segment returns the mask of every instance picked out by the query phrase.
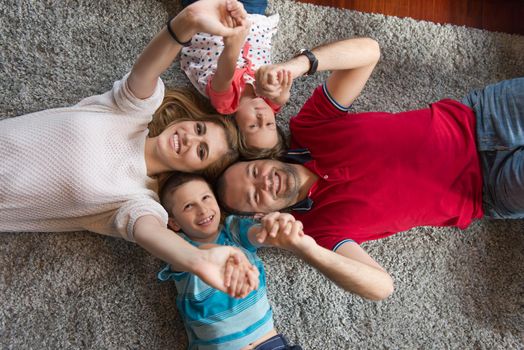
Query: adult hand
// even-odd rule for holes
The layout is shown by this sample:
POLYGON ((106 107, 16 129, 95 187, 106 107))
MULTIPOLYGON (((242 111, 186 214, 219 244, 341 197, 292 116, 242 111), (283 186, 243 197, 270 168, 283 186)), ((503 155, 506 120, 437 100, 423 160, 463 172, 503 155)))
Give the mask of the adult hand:
POLYGON ((202 262, 195 267, 195 273, 205 282, 209 285, 226 293, 233 297, 239 298, 244 297, 252 291, 258 288, 258 280, 259 274, 257 269, 251 265, 245 255, 238 249, 226 246, 215 246, 207 248, 202 246, 202 262))
POLYGON ((275 98, 279 96, 281 92, 281 86, 279 78, 279 72, 283 69, 277 64, 271 64, 262 66, 257 70, 255 74, 256 84, 256 93, 258 96, 265 97, 271 99, 275 98))
POLYGON ((259 243, 288 250, 297 253, 302 252, 316 244, 312 238, 304 234, 302 223, 294 218, 291 214, 275 212, 266 215, 261 220, 262 229, 257 233, 256 238, 259 243))
POLYGON ((227 26, 230 28, 234 28, 238 26, 238 30, 233 33, 233 34, 223 37, 224 44, 227 48, 227 46, 235 46, 241 48, 245 42, 248 35, 249 35, 251 24, 248 20, 244 20, 238 25, 233 22, 228 23, 227 26))
POLYGON ((240 260, 236 257, 230 257, 226 263, 225 278, 225 282, 228 286, 228 294, 229 294, 238 298, 244 298, 252 291, 258 289, 259 281, 259 271, 255 266, 248 264, 244 261, 240 260))
POLYGON ((243 26, 246 22, 247 14, 241 3, 236 0, 199 0, 188 6, 177 15, 173 21, 173 27, 177 30, 178 28, 182 29, 186 26, 192 27, 193 32, 205 32, 211 34, 222 36, 228 36, 233 35, 237 32, 243 30, 243 26))
POLYGON ((280 94, 276 97, 271 99, 274 103, 281 106, 285 104, 289 100, 291 87, 293 80, 292 75, 290 71, 285 69, 281 69, 277 74, 277 77, 280 83, 280 94))

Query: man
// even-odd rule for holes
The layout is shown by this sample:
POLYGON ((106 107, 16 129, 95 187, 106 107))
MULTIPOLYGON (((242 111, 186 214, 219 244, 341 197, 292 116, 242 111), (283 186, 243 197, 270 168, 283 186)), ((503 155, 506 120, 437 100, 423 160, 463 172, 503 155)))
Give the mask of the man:
POLYGON ((259 90, 271 93, 276 70, 286 69, 291 71, 293 78, 314 73, 315 68, 334 71, 323 85, 317 88, 298 114, 289 121, 293 148, 301 148, 287 153, 287 162, 264 160, 237 163, 229 167, 218 182, 218 194, 225 208, 236 212, 255 213, 287 209, 304 224, 304 231, 321 245, 345 257, 345 265, 334 272, 339 285, 362 296, 385 297, 389 294, 380 292, 388 288, 387 280, 377 283, 369 277, 383 270, 358 244, 370 240, 377 239, 418 226, 456 226, 462 229, 484 214, 499 218, 524 218, 524 78, 503 82, 472 93, 461 103, 450 99, 437 102, 426 109, 395 114, 375 113, 347 114, 348 107, 360 93, 380 57, 377 43, 369 39, 350 39, 322 46, 283 64, 260 68, 256 81, 264 87, 259 90))

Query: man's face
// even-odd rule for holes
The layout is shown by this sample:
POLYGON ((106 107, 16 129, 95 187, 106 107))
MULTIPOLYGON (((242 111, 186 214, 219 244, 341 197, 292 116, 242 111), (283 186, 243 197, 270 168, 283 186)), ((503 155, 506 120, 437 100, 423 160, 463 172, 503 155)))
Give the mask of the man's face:
POLYGON ((223 202, 229 207, 239 211, 246 212, 267 213, 280 210, 296 203, 298 199, 300 186, 300 182, 298 174, 295 168, 289 164, 273 160, 258 160, 247 162, 239 162, 229 167, 224 174, 224 178, 225 188, 223 202))

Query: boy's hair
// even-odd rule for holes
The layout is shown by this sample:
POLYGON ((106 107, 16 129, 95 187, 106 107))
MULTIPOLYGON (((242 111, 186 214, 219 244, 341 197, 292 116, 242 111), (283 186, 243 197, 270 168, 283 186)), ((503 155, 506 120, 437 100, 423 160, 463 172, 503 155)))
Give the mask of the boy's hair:
POLYGON ((162 104, 155 112, 152 120, 148 126, 149 130, 149 137, 153 137, 157 136, 167 127, 173 123, 187 121, 192 121, 211 122, 223 129, 226 136, 228 150, 226 154, 211 164, 207 168, 197 172, 209 179, 214 179, 228 166, 238 160, 239 156, 239 139, 237 127, 234 122, 215 113, 212 113, 211 107, 194 93, 187 89, 171 89, 166 91, 162 104))
POLYGON ((243 160, 270 159, 279 159, 284 153, 288 148, 287 136, 280 126, 277 123, 276 127, 278 139, 277 144, 271 148, 261 148, 251 147, 247 146, 245 137, 243 133, 238 130, 239 140, 239 148, 240 156, 243 160))
POLYGON ((165 208, 168 213, 169 217, 172 217, 171 206, 172 208, 172 195, 174 191, 183 185, 189 182, 194 181, 202 181, 208 185, 211 190, 213 190, 212 187, 206 180, 203 176, 195 173, 177 172, 173 172, 165 181, 161 187, 159 196, 161 205, 165 208))

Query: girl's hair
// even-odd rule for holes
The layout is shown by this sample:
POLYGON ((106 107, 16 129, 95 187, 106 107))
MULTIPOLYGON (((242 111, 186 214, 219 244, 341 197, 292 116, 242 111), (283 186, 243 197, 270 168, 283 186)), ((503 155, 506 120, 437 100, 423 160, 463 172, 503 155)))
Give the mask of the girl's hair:
POLYGON ((201 181, 207 184, 212 191, 211 186, 202 175, 197 174, 193 173, 188 173, 175 171, 166 179, 161 187, 159 195, 160 201, 163 207, 167 210, 170 217, 172 216, 171 210, 172 202, 172 195, 175 190, 181 186, 189 182, 194 181, 201 181))
POLYGON ((229 119, 212 112, 211 107, 190 90, 177 88, 166 90, 163 101, 159 108, 154 113, 153 118, 149 125, 149 136, 152 137, 158 136, 164 129, 173 123, 185 121, 193 121, 210 122, 222 128, 225 132, 228 149, 227 153, 205 169, 197 172, 210 180, 215 179, 226 168, 238 159, 239 139, 237 128, 233 121, 229 119))
POLYGON ((240 155, 243 160, 268 159, 279 159, 284 153, 288 148, 287 136, 280 126, 276 125, 278 140, 277 144, 271 148, 261 148, 251 147, 247 146, 246 141, 244 134, 238 131, 239 137, 239 149, 240 155))

